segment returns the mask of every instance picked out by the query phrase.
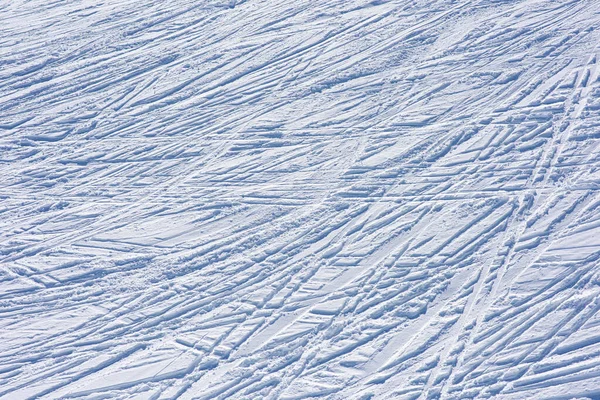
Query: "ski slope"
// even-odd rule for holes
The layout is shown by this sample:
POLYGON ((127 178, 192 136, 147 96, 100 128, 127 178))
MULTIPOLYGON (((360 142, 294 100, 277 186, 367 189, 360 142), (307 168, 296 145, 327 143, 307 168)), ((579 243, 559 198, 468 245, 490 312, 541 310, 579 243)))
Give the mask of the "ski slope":
POLYGON ((0 0, 0 399, 341 399, 600 399, 600 2, 596 0, 228 0, 0 0))

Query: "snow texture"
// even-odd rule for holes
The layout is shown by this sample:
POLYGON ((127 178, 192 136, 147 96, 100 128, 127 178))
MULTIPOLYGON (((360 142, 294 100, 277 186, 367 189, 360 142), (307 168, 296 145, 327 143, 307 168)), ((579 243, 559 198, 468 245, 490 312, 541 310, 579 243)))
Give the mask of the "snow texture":
POLYGON ((600 1, 594 0, 187 0, 0 0, 0 399, 398 399, 600 399, 600 1))

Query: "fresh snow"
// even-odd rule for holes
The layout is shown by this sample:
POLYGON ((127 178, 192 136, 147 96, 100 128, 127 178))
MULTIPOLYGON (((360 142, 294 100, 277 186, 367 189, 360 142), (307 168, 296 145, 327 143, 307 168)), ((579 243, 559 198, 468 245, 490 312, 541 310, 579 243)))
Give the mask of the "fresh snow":
POLYGON ((600 0, 193 0, 0 0, 0 399, 361 399, 600 399, 600 0))

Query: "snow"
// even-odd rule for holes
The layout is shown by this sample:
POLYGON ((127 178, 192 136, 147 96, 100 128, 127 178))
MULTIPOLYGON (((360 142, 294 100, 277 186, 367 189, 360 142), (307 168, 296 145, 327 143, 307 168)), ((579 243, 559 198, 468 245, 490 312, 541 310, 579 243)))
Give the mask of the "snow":
POLYGON ((338 0, 324 1, 224 0, 172 1, 94 0, 0 0, 0 368, 0 400, 43 399, 527 399, 600 398, 600 31, 600 2, 592 0, 338 0))

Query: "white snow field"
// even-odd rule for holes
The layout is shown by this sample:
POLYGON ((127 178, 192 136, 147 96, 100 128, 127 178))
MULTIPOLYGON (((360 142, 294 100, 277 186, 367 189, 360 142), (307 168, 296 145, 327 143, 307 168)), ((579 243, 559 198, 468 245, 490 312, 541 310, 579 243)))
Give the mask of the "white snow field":
POLYGON ((600 399, 600 0, 587 0, 0 0, 0 399, 398 399, 600 399))

